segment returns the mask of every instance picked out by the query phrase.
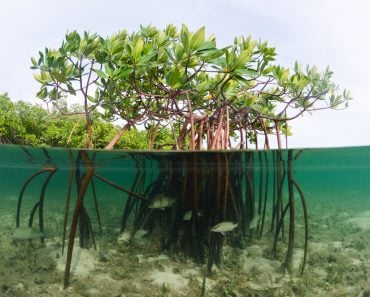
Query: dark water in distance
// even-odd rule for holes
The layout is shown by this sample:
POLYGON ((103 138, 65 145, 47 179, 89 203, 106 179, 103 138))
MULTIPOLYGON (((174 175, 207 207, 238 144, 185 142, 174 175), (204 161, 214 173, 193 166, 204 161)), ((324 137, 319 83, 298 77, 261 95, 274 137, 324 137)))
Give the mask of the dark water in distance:
MULTIPOLYGON (((276 151, 263 152, 259 151, 188 152, 148 151, 118 151, 88 150, 86 155, 92 162, 95 173, 122 187, 127 190, 131 189, 135 178, 139 174, 144 174, 147 187, 163 174, 168 176, 162 179, 168 179, 172 171, 182 176, 176 180, 177 186, 173 184, 172 196, 176 196, 193 185, 192 178, 199 181, 198 173, 215 174, 213 184, 204 183, 204 187, 214 188, 217 184, 225 182, 226 176, 234 175, 231 180, 235 179, 237 174, 253 176, 253 186, 255 193, 255 204, 257 201, 261 171, 265 175, 268 169, 269 190, 271 196, 273 181, 273 174, 276 169, 276 151), (186 178, 186 184, 181 181, 186 178), (227 174, 224 168, 228 168, 227 174)), ((293 162, 293 174, 303 191, 309 207, 316 207, 316 201, 344 201, 355 207, 370 207, 370 147, 347 147, 343 148, 293 149, 294 155, 298 157, 293 162)), ((87 166, 84 161, 78 162, 78 154, 83 150, 70 150, 58 148, 37 148, 7 145, 0 145, 0 178, 1 200, 7 197, 13 197, 12 203, 2 204, 2 207, 7 207, 7 212, 15 214, 16 200, 23 185, 30 176, 46 166, 54 166, 58 169, 45 190, 45 210, 48 203, 55 206, 55 201, 60 201, 59 206, 64 205, 67 194, 69 172, 74 171, 72 195, 72 199, 76 199, 76 168, 79 168, 81 179, 87 166)), ((96 181, 96 192, 102 204, 108 207, 106 211, 111 213, 112 209, 123 209, 128 194, 100 181, 96 181)), ((34 199, 39 196, 45 177, 36 177, 26 188, 24 195, 34 197, 26 199, 34 199)), ((282 151, 281 157, 284 161, 283 166, 287 166, 287 151, 282 151)), ((248 186, 242 176, 243 193, 248 192, 248 186)), ((139 194, 143 196, 148 195, 148 189, 144 186, 139 194)), ((284 197, 287 193, 287 187, 283 186, 284 197)), ((86 193, 91 196, 91 188, 86 193)), ((102 217, 106 215, 102 207, 102 217)), ((192 192, 186 195, 191 199, 192 192)), ((162 187, 158 192, 165 191, 162 187)), ((60 207, 60 213, 64 212, 60 207)))
MULTIPOLYGON (((294 163, 294 171, 295 177, 306 191, 335 194, 339 197, 349 193, 370 194, 370 147, 346 147, 342 148, 330 148, 304 149, 294 163)), ((156 174, 160 165, 160 160, 164 159, 178 160, 180 165, 182 156, 196 155, 207 160, 202 166, 194 165, 193 171, 216 170, 217 165, 214 161, 221 155, 229 155, 241 157, 245 159, 247 154, 253 154, 253 169, 256 173, 261 168, 266 168, 266 163, 259 164, 258 151, 192 152, 186 152, 130 151, 108 151, 98 150, 96 151, 88 151, 88 155, 94 159, 94 166, 97 173, 102 174, 128 185, 138 170, 142 170, 152 174, 156 174), (139 164, 138 160, 144 161, 139 164)), ((54 165, 58 170, 54 187, 65 186, 66 180, 62 180, 67 176, 70 169, 70 153, 75 162, 79 150, 71 150, 56 148, 45 148, 45 149, 7 145, 0 145, 0 186, 2 194, 17 195, 25 180, 34 172, 49 164, 54 165)), ((274 168, 273 151, 265 152, 269 161, 270 170, 274 168)), ((238 169, 237 161, 231 168, 238 169)), ((287 155, 285 150, 282 155, 287 155)), ((296 148, 294 152, 300 152, 296 148)))

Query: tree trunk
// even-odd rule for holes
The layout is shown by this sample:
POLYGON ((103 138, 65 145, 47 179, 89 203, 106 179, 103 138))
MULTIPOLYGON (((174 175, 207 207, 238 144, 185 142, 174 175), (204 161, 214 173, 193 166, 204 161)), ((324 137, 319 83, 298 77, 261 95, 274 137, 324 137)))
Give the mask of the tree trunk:
POLYGON ((92 133, 92 124, 90 118, 90 116, 86 110, 85 114, 86 122, 87 128, 86 126, 87 132, 87 138, 85 146, 86 148, 90 148, 91 147, 92 133))
POLYGON ((112 150, 114 146, 118 141, 120 138, 124 133, 124 132, 130 128, 130 124, 128 122, 124 127, 119 130, 110 142, 105 148, 105 149, 110 150, 112 150))
POLYGON ((187 99, 189 111, 190 117, 190 150, 195 150, 195 134, 194 123, 194 119, 191 104, 188 94, 187 95, 187 99))
POLYGON ((158 122, 154 129, 152 136, 151 134, 150 137, 149 150, 152 150, 155 142, 156 137, 158 133, 159 125, 160 123, 158 122))

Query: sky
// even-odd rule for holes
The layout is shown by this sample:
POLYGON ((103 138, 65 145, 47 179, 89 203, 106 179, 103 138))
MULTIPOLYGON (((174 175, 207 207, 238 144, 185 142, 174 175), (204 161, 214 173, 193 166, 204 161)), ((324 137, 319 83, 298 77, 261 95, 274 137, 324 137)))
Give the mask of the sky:
POLYGON ((130 31, 137 31, 141 25, 152 25, 158 28, 163 28, 170 23, 179 26, 186 24, 192 32, 205 25, 207 35, 215 34, 219 46, 231 44, 234 38, 241 35, 247 36, 251 35, 254 39, 268 41, 269 46, 275 47, 278 55, 276 62, 282 66, 292 68, 296 60, 303 65, 317 66, 321 71, 328 67, 334 72, 333 81, 339 85, 341 90, 346 89, 350 90, 353 98, 347 109, 338 111, 328 110, 307 114, 291 123, 293 134, 289 139, 289 147, 328 147, 370 145, 370 101, 368 97, 370 78, 370 22, 368 18, 370 11, 370 1, 364 0, 258 0, 140 0, 136 1, 114 0, 95 1, 91 0, 2 0, 0 4, 0 94, 7 92, 12 100, 23 100, 40 104, 41 100, 37 99, 35 95, 40 85, 34 80, 30 57, 38 57, 38 52, 46 47, 59 48, 67 31, 76 30, 80 32, 87 31, 106 37, 123 29, 130 31))

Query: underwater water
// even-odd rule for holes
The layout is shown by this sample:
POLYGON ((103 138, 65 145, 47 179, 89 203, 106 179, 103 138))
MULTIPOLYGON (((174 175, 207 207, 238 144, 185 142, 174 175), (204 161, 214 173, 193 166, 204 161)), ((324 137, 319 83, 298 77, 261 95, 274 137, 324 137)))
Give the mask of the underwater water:
POLYGON ((177 152, 77 150, 0 145, 0 296, 370 296, 370 147, 359 147, 257 151, 177 152))

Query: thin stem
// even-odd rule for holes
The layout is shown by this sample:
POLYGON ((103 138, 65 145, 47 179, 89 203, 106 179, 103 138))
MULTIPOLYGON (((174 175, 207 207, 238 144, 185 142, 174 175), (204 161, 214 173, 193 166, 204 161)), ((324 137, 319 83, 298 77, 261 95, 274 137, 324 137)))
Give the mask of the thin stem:
POLYGON ((303 274, 306 262, 307 255, 308 249, 308 215, 307 206, 304 194, 301 188, 297 182, 293 179, 292 182, 298 191, 300 196, 303 210, 304 220, 305 229, 304 234, 304 253, 302 263, 300 267, 300 272, 301 276, 303 274))
POLYGON ((285 266, 290 272, 291 270, 293 254, 293 249, 295 234, 295 204, 294 199, 293 176, 293 170, 292 166, 293 156, 293 150, 289 150, 288 153, 288 181, 289 203, 289 207, 290 211, 289 218, 289 233, 288 246, 285 263, 285 266))
POLYGON ((46 172, 50 172, 54 170, 55 169, 50 167, 43 169, 35 173, 28 178, 22 187, 20 193, 18 197, 17 209, 16 218, 16 227, 18 228, 20 225, 20 214, 23 197, 25 191, 29 183, 36 177, 41 174, 46 172))
POLYGON ((64 252, 64 251, 66 235, 67 225, 68 218, 69 206, 71 195, 74 172, 74 169, 73 154, 71 150, 68 150, 70 163, 70 170, 68 180, 68 185, 66 201, 64 217, 63 231, 62 248, 62 256, 64 252))
POLYGON ((64 275, 64 289, 69 285, 69 280, 71 265, 74 243, 78 222, 79 217, 81 213, 83 206, 83 202, 85 195, 87 189, 90 181, 94 173, 94 167, 92 161, 89 159, 86 151, 79 151, 79 157, 85 159, 86 165, 87 170, 81 182, 78 193, 78 197, 76 203, 70 231, 69 238, 68 246, 67 257, 64 275))
POLYGON ((93 173, 94 176, 104 182, 110 185, 115 188, 124 192, 128 193, 128 194, 145 201, 150 202, 151 200, 145 197, 131 191, 122 187, 123 186, 118 185, 107 179, 95 173, 93 173))

